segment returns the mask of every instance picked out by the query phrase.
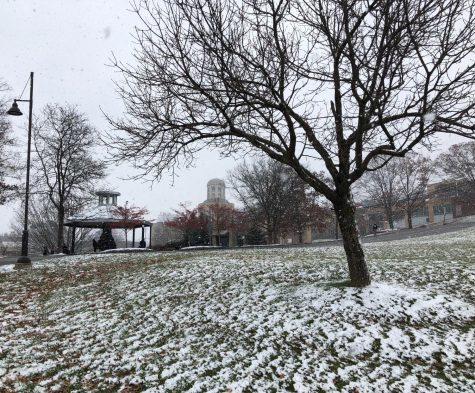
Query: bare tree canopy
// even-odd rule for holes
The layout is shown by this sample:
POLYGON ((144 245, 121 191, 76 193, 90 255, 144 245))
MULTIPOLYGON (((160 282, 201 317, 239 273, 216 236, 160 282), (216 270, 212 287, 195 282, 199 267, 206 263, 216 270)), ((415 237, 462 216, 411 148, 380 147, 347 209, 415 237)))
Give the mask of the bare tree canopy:
POLYGON ((384 209, 385 216, 388 221, 390 228, 394 229, 394 224, 395 216, 401 211, 405 213, 408 221, 408 227, 412 229, 412 216, 416 209, 423 206, 427 192, 427 187, 432 171, 432 162, 427 158, 414 152, 410 152, 404 158, 394 158, 383 166, 377 161, 378 169, 366 173, 361 182, 360 187, 370 198, 384 209))
POLYGON ((278 236, 285 225, 286 215, 293 191, 290 178, 287 167, 275 161, 260 160, 251 164, 244 161, 228 174, 228 179, 237 198, 258 228, 262 230, 266 235, 268 244, 275 244, 278 240, 278 236))
MULTIPOLYGON (((17 168, 12 158, 12 154, 10 148, 14 145, 14 141, 11 135, 12 130, 9 122, 6 117, 6 103, 0 95, 0 205, 4 204, 7 201, 14 196, 17 190, 17 187, 12 180, 12 175, 15 173, 17 168)), ((0 93, 7 91, 8 87, 5 83, 0 80, 0 93)))
POLYGON ((248 217, 256 227, 266 234, 268 244, 278 243, 278 237, 294 232, 300 235, 310 226, 321 226, 327 218, 325 211, 317 202, 317 197, 308 184, 298 177, 292 169, 285 165, 273 160, 258 160, 252 163, 243 162, 228 174, 228 179, 237 198, 243 206, 248 217))
POLYGON ((363 176, 359 184, 359 187, 363 192, 367 196, 375 203, 383 208, 386 218, 391 229, 395 228, 394 227, 395 216, 401 201, 401 190, 397 181, 399 172, 399 167, 400 163, 394 159, 388 162, 383 167, 381 160, 379 159, 373 163, 379 168, 373 171, 368 171, 365 176, 363 176))
POLYGON ((424 204, 428 183, 432 172, 431 167, 431 163, 429 159, 419 154, 411 152, 405 157, 399 160, 398 159, 399 169, 397 176, 397 186, 400 191, 401 205, 406 214, 409 228, 413 228, 412 220, 412 216, 415 210, 424 204))
POLYGON ((64 239, 64 229, 63 225, 66 212, 71 212, 72 206, 76 210, 87 201, 97 181, 105 176, 103 163, 93 157, 93 150, 96 143, 96 132, 89 123, 85 115, 79 112, 77 108, 72 106, 47 105, 44 109, 41 117, 34 122, 34 146, 38 159, 35 174, 35 192, 46 195, 57 212, 58 231, 57 236, 57 249, 62 250, 64 239))
POLYGON ((450 147, 448 152, 440 154, 437 161, 438 165, 442 172, 448 179, 462 181, 471 189, 475 189, 475 142, 466 142, 468 143, 457 144, 450 147))
MULTIPOLYGON (((57 250, 58 222, 56 209, 47 196, 43 195, 35 195, 30 199, 29 206, 30 215, 29 230, 29 246, 32 251, 52 253, 56 250, 58 253, 64 250, 57 250)), ((90 243, 94 230, 86 228, 79 228, 75 233, 75 250, 79 252, 83 251, 90 243)), ((16 212, 14 219, 11 225, 12 232, 17 234, 20 239, 23 229, 23 207, 20 207, 16 212)), ((65 243, 70 243, 72 235, 71 231, 65 231, 64 235, 66 239, 65 243)))
POLYGON ((118 87, 127 109, 123 119, 110 119, 116 131, 110 142, 117 160, 130 160, 146 173, 156 176, 181 164, 189 164, 201 149, 217 148, 224 154, 258 150, 294 169, 300 177, 334 204, 341 230, 353 285, 367 285, 370 281, 355 223, 351 187, 368 169, 378 156, 384 161, 395 156, 403 156, 419 143, 428 143, 437 132, 475 137, 475 20, 475 5, 472 0, 329 0, 325 1, 255 0, 147 0, 132 4, 142 24, 136 29, 135 63, 131 65, 115 62, 125 79, 118 87), (311 170, 314 159, 322 161, 331 179, 330 185, 311 170))

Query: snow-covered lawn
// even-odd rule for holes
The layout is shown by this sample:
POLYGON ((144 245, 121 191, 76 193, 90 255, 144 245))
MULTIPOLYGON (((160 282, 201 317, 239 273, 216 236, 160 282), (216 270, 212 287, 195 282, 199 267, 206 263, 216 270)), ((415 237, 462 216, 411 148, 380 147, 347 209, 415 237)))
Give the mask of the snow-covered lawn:
POLYGON ((473 391, 475 362, 475 228, 456 233, 394 242, 371 243, 365 246, 375 284, 365 289, 348 288, 342 282, 347 274, 341 247, 244 250, 85 256, 57 259, 37 265, 33 270, 0 273, 0 392, 96 391, 261 392, 283 391, 412 392, 473 391))

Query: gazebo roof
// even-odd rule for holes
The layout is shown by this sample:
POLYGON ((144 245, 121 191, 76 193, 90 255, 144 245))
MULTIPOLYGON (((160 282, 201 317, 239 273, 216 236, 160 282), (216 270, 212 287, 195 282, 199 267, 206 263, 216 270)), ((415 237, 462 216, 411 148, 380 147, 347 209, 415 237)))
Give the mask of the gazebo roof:
POLYGON ((145 220, 129 220, 126 222, 117 215, 114 211, 117 206, 111 205, 99 205, 84 210, 67 218, 64 224, 66 226, 82 228, 101 228, 105 227, 121 228, 132 227, 137 228, 143 226, 152 226, 152 222, 145 220))
POLYGON ((120 192, 119 192, 112 190, 99 190, 94 193, 98 196, 119 196, 121 195, 120 192))

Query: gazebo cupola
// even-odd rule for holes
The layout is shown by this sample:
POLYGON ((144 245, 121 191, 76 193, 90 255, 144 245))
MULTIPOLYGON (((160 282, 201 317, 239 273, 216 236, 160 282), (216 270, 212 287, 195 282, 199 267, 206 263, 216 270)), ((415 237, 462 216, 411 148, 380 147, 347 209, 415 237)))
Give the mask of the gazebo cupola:
POLYGON ((121 195, 119 192, 107 190, 100 190, 102 191, 97 191, 96 194, 98 197, 98 202, 99 206, 117 206, 117 197, 121 195))

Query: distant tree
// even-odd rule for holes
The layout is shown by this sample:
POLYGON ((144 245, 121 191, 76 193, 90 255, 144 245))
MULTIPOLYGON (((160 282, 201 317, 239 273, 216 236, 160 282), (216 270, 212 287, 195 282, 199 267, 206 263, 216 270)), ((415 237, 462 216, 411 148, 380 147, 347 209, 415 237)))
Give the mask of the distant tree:
POLYGON ((38 160, 34 160, 35 166, 34 184, 36 193, 47 195, 56 212, 58 226, 56 244, 56 249, 61 252, 64 242, 64 221, 68 205, 73 201, 90 198, 96 182, 105 176, 104 165, 99 159, 94 158, 93 150, 96 145, 96 132, 90 124, 86 116, 73 106, 47 105, 40 116, 35 122, 33 131, 34 145, 38 160))
POLYGON ((320 225, 324 219, 325 214, 317 202, 319 195, 290 168, 278 162, 270 160, 259 160, 251 164, 245 162, 239 165, 228 174, 229 181, 237 197, 255 226, 259 227, 266 235, 268 244, 276 243, 279 236, 291 232, 296 232, 300 234, 300 240, 303 233, 308 226, 320 225))
MULTIPOLYGON (((29 204, 30 217, 29 222, 29 245, 31 250, 40 253, 47 247, 49 253, 62 252, 62 250, 57 250, 57 240, 58 224, 56 210, 47 196, 39 194, 31 196, 29 204)), ((78 228, 75 234, 75 250, 79 252, 90 243, 92 230, 85 228, 78 228)), ((11 226, 12 232, 18 235, 20 238, 23 230, 23 208, 19 208, 15 213, 11 226)), ((72 232, 64 230, 64 234, 65 244, 71 244, 72 232)), ((82 206, 76 205, 77 210, 72 210, 67 207, 66 214, 73 214, 79 210, 82 206)))
POLYGON ((429 159, 417 153, 410 153, 405 157, 398 160, 398 164, 397 185, 400 189, 402 206, 407 216, 409 229, 413 227, 412 216, 416 209, 424 205, 427 188, 431 173, 431 163, 429 159))
POLYGON ((145 217, 149 213, 147 209, 134 206, 130 206, 127 200, 124 206, 117 206, 113 208, 112 212, 114 216, 119 219, 118 223, 113 225, 123 230, 125 238, 125 246, 128 247, 128 232, 132 230, 141 224, 145 217))
POLYGON ((288 202, 285 206, 284 220, 281 232, 294 233, 298 234, 298 243, 303 243, 303 234, 309 228, 317 228, 321 230, 326 226, 331 216, 329 209, 325 209, 320 202, 320 196, 306 183, 293 172, 288 172, 288 202))
POLYGON ((183 234, 183 242, 188 246, 200 244, 209 244, 209 232, 210 234, 209 226, 210 224, 208 218, 201 212, 197 209, 189 209, 186 204, 180 204, 179 209, 174 210, 174 214, 173 218, 165 222, 165 225, 180 230, 183 234))
POLYGON ((266 243, 266 239, 265 235, 257 224, 253 222, 252 221, 248 229, 244 234, 243 236, 244 236, 243 242, 244 244, 253 245, 261 245, 266 243))
POLYGON ((167 222, 174 219, 174 215, 169 212, 161 212, 157 218, 157 222, 153 226, 153 232, 154 239, 153 244, 159 247, 169 245, 167 246, 172 246, 181 242, 182 242, 182 232, 175 228, 166 225, 167 222))
POLYGON ((252 219, 247 212, 243 209, 239 209, 233 208, 231 219, 228 225, 229 229, 233 231, 237 238, 238 244, 241 245, 244 243, 246 235, 249 231, 252 225, 251 223, 252 219))
MULTIPOLYGON (((10 150, 14 143, 14 139, 10 136, 12 131, 10 124, 6 116, 6 102, 0 95, 0 206, 6 202, 11 198, 14 197, 17 190, 17 186, 7 179, 12 179, 12 175, 16 172, 17 168, 15 164, 10 150)), ((8 88, 6 84, 0 80, 0 94, 8 90, 8 88)))
POLYGON ((206 208, 202 207, 201 212, 204 216, 205 214, 208 218, 210 231, 210 237, 214 233, 218 234, 217 239, 217 245, 220 246, 221 238, 220 234, 224 231, 238 225, 237 218, 237 213, 233 207, 225 204, 219 203, 206 204, 206 208))
POLYGON ((279 162, 261 159, 251 163, 244 162, 231 171, 228 176, 229 181, 237 198, 252 219, 253 223, 259 227, 266 235, 268 245, 269 244, 277 243, 279 234, 283 231, 287 221, 286 212, 291 202, 292 193, 290 177, 288 175, 289 169, 279 162))
POLYGON ((468 142, 466 143, 452 145, 448 150, 448 152, 440 154, 436 161, 436 165, 447 180, 459 182, 459 188, 463 193, 466 198, 473 198, 475 191, 475 142, 468 142))
POLYGON ((381 206, 384 210, 385 215, 391 229, 394 229, 395 214, 401 202, 402 195, 402 191, 398 180, 398 176, 400 171, 400 160, 394 158, 385 165, 381 166, 382 162, 379 160, 375 160, 375 165, 377 169, 373 171, 368 171, 359 183, 359 186, 362 190, 365 196, 369 197, 370 200, 381 206))
POLYGON ((124 103, 124 117, 110 121, 116 133, 109 143, 116 162, 131 161, 144 173, 157 176, 182 164, 190 164, 200 150, 214 148, 227 155, 250 151, 258 151, 292 168, 300 177, 333 205, 342 235, 351 281, 354 286, 367 286, 371 281, 357 229, 352 188, 378 157, 385 163, 392 157, 401 157, 441 133, 475 137, 475 107, 473 101, 475 85, 475 2, 471 0, 384 0, 358 1, 336 0, 315 1, 269 0, 258 1, 216 0, 133 1, 140 25, 135 30, 134 62, 114 63, 125 79, 118 89, 124 103), (325 181, 311 169, 317 159, 323 164, 330 181, 325 181))

